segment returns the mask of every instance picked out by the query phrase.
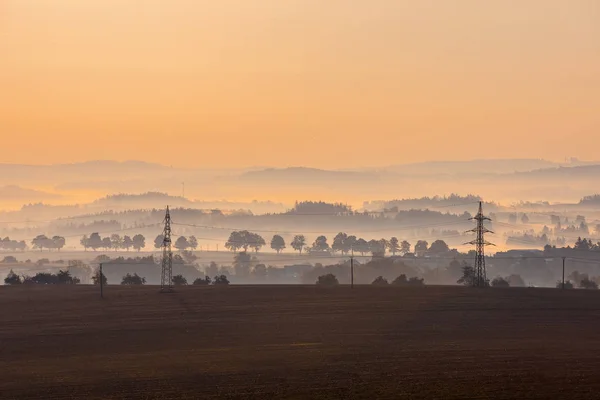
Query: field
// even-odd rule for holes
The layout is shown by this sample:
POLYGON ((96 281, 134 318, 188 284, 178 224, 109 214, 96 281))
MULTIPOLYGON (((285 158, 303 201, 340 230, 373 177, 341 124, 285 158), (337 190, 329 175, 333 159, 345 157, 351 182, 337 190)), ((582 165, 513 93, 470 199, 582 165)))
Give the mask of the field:
POLYGON ((31 287, 0 287, 0 393, 2 398, 136 398, 145 399, 190 398, 378 398, 408 399, 423 398, 457 399, 474 398, 599 398, 600 291, 541 289, 476 289, 456 287, 396 288, 367 286, 328 288, 309 286, 263 286, 185 287, 172 294, 159 294, 156 287, 107 286, 104 299, 99 298, 97 288, 86 286, 39 286, 31 287))

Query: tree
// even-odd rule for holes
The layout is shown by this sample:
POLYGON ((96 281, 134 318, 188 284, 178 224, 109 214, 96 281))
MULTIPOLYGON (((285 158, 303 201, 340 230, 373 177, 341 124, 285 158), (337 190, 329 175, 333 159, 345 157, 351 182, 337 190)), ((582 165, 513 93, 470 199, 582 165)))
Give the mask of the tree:
POLYGON ((585 289, 598 289, 598 284, 594 281, 590 279, 588 278, 590 277, 584 277, 580 282, 579 287, 585 289))
POLYGON ((198 246, 198 242, 196 237, 192 235, 188 239, 189 246, 192 250, 196 250, 198 246))
POLYGON ((230 282, 229 281, 226 275, 218 275, 220 276, 215 276, 213 283, 215 285, 229 285, 230 282))
POLYGON ((411 286, 424 286, 424 278, 412 277, 408 279, 408 285, 411 286))
POLYGON ((176 286, 186 285, 188 284, 187 280, 183 275, 179 274, 178 275, 174 275, 172 278, 172 283, 176 286))
POLYGON ((123 238, 118 234, 112 234, 110 237, 110 239, 111 247, 116 251, 122 248, 123 246, 123 238))
POLYGON ((411 245, 408 241, 404 240, 403 240, 400 245, 400 252, 404 255, 410 253, 411 249, 411 245))
POLYGON ((33 248, 39 248, 42 252, 43 248, 48 247, 49 243, 49 240, 47 236, 43 235, 38 235, 31 241, 33 248))
POLYGON ((144 277, 140 277, 136 272, 132 275, 128 272, 122 279, 121 285, 143 285, 146 283, 146 279, 144 277))
POLYGON ((257 252, 266 244, 265 240, 260 235, 255 233, 251 233, 246 231, 246 238, 247 236, 246 242, 247 246, 257 252))
POLYGON ((80 283, 80 279, 71 275, 70 271, 66 271, 60 270, 59 271, 56 275, 56 283, 59 284, 78 284, 80 283))
POLYGON ((106 250, 107 250, 111 249, 113 245, 110 237, 106 237, 102 238, 102 247, 106 250))
POLYGON ((123 238, 122 244, 122 248, 125 248, 128 252, 131 247, 133 247, 134 242, 131 237, 127 235, 126 234, 123 238))
POLYGON ((193 285, 210 285, 211 283, 211 278, 208 276, 203 277, 205 278, 198 278, 193 281, 193 285))
POLYGON ((100 273, 100 269, 97 269, 91 278, 94 285, 99 285, 102 281, 102 285, 107 285, 107 279, 105 274, 104 273, 100 273))
POLYGON ((89 239, 87 235, 83 235, 83 236, 80 241, 80 244, 84 247, 84 251, 88 251, 87 250, 89 246, 88 243, 89 239))
POLYGON ((511 287, 525 287, 526 285, 523 279, 520 275, 516 274, 511 274, 507 279, 511 287))
POLYGON ((382 276, 378 276, 372 283, 372 285, 383 286, 385 286, 389 284, 387 280, 382 276))
POLYGON ((184 236, 179 236, 176 241, 174 245, 176 249, 182 251, 186 250, 189 246, 189 243, 186 237, 184 236))
POLYGON ((164 239, 164 235, 160 234, 158 235, 157 235, 154 241, 154 247, 157 249, 161 248, 163 244, 164 239))
POLYGON ((349 235, 345 234, 347 233, 339 232, 334 238, 333 242, 331 246, 332 251, 335 252, 339 251, 343 253, 345 252, 345 247, 344 243, 349 235))
POLYGON ((21 277, 14 273, 12 269, 11 269, 7 276, 5 277, 4 282, 7 285, 15 285, 22 284, 22 280, 21 277))
POLYGON ((244 247, 245 244, 241 233, 237 231, 235 231, 231 233, 229 238, 225 244, 225 247, 230 250, 236 252, 240 249, 244 247))
POLYGON ((99 248, 103 247, 102 239, 99 234, 99 233, 96 232, 91 234, 87 242, 89 248, 91 248, 95 251, 99 248))
POLYGON ((405 274, 402 274, 392 281, 392 285, 400 286, 404 286, 408 285, 408 280, 405 274))
POLYGON ((523 224, 528 224, 529 222, 529 218, 524 212, 521 218, 522 225, 523 224))
POLYGON ((396 237, 393 237, 389 240, 388 245, 388 249, 392 254, 394 257, 398 251, 399 252, 401 248, 400 247, 399 241, 396 237))
POLYGON ((497 277, 492 280, 491 285, 493 287, 510 287, 510 284, 508 280, 501 277, 497 277))
POLYGON ((327 242, 327 238, 322 235, 317 237, 312 246, 312 250, 314 251, 321 252, 329 250, 329 245, 327 242))
POLYGON ((133 242, 132 247, 139 252, 142 248, 145 248, 145 238, 144 236, 140 234, 136 234, 133 238, 132 240, 133 242))
POLYGON ((250 255, 246 252, 239 252, 234 256, 234 260, 233 265, 236 277, 248 277, 250 272, 251 265, 252 259, 250 255))
POLYGON ((441 255, 445 254, 450 250, 448 245, 442 240, 435 240, 431 245, 429 249, 429 252, 437 255, 441 255))
POLYGON ((420 257, 424 256, 428 249, 428 242, 425 240, 419 240, 415 246, 415 254, 419 257, 420 257))
POLYGON ((334 274, 329 273, 329 274, 319 276, 316 282, 316 285, 325 286, 335 286, 339 284, 338 280, 334 274))
POLYGON ((278 235, 274 235, 271 241, 270 247, 278 253, 279 253, 286 247, 285 242, 282 236, 278 235))
POLYGON ((267 275, 267 269, 265 265, 266 264, 256 264, 252 270, 252 274, 254 278, 260 281, 262 281, 266 279, 267 275))
POLYGON ((354 250, 360 253, 363 255, 369 251, 369 244, 365 239, 361 238, 360 238, 358 239, 357 239, 355 244, 354 246, 354 250))
POLYGON ((306 240, 304 236, 305 235, 296 235, 291 243, 292 248, 297 251, 299 251, 299 254, 301 254, 303 249, 304 248, 306 244, 306 240))
MULTIPOLYGON (((564 289, 573 289, 574 287, 573 283, 569 280, 566 280, 564 284, 564 289)), ((558 281, 556 285, 556 288, 560 288, 559 289, 563 288, 563 285, 561 281, 558 281)))
POLYGON ((354 250, 356 245, 357 240, 356 236, 352 235, 348 236, 347 236, 343 242, 343 253, 347 253, 354 250))
MULTIPOLYGON (((475 269, 471 266, 464 264, 463 269, 463 276, 457 280, 457 283, 462 284, 466 286, 489 286, 489 281, 479 282, 483 285, 477 284, 477 279, 475 276, 475 269)), ((482 279, 484 278, 479 278, 482 279)))

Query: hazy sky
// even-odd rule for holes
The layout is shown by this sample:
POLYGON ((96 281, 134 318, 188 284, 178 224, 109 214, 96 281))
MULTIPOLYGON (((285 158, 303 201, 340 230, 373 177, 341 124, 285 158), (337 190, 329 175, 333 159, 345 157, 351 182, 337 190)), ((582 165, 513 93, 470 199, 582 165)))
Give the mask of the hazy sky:
POLYGON ((541 157, 562 160, 566 155, 597 160, 600 143, 600 0, 251 0, 0 0, 0 130, 3 162, 38 163, 70 162, 93 159, 137 159, 181 166, 309 165, 323 167, 378 165, 438 159, 465 159, 489 157, 541 157))

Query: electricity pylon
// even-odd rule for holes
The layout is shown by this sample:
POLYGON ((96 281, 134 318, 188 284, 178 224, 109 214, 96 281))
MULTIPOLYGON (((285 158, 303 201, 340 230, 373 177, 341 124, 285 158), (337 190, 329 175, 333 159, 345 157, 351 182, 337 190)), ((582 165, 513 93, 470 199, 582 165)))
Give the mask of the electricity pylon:
POLYGON ((488 283, 486 275, 485 256, 484 248, 491 245, 494 246, 494 244, 487 241, 484 238, 485 233, 493 233, 492 231, 487 229, 484 225, 484 221, 491 221, 491 219, 483 215, 482 207, 482 203, 480 200, 478 214, 474 217, 469 219, 477 222, 476 228, 475 228, 466 232, 472 232, 476 233, 476 239, 467 243, 476 246, 476 252, 472 284, 473 286, 482 287, 488 286, 488 283))
POLYGON ((171 237, 171 220, 169 208, 167 205, 164 223, 163 239, 162 248, 162 260, 161 283, 161 292, 169 292, 173 291, 172 276, 172 260, 171 237))

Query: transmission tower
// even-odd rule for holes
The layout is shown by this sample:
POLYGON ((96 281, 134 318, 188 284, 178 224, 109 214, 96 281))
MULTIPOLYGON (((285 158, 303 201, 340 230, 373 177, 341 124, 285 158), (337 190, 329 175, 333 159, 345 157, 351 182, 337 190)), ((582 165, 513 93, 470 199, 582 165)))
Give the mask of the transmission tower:
POLYGON ((486 241, 484 237, 485 233, 493 233, 492 231, 487 229, 484 225, 484 221, 491 221, 491 219, 483 215, 481 200, 479 203, 479 209, 477 215, 469 220, 475 220, 477 224, 475 229, 467 231, 476 233, 476 239, 467 243, 476 246, 476 252, 474 268, 474 274, 472 284, 473 286, 484 287, 488 285, 486 274, 485 259, 485 254, 484 252, 485 246, 494 245, 493 243, 486 241))
POLYGON ((168 205, 167 207, 164 222, 163 240, 162 247, 162 263, 161 286, 161 292, 169 292, 173 291, 172 276, 172 260, 171 237, 171 220, 170 213, 168 205))

